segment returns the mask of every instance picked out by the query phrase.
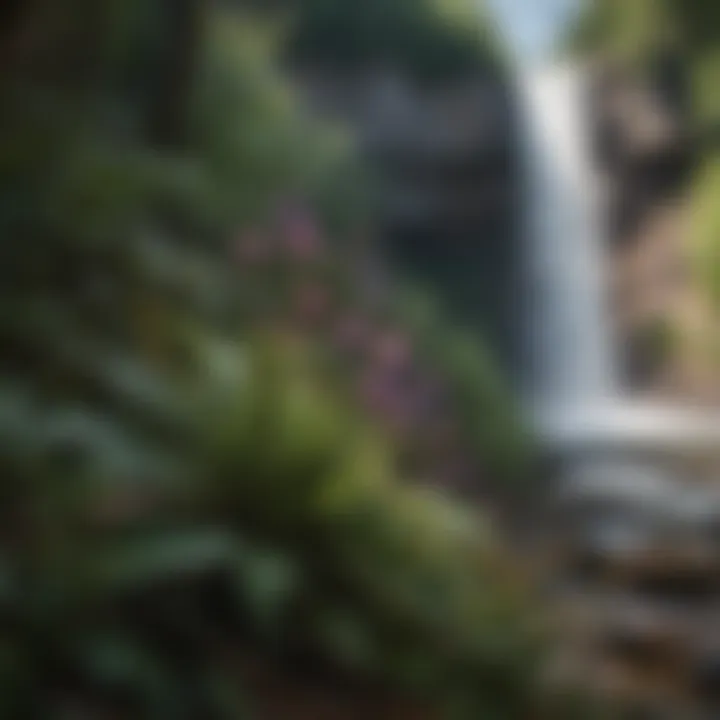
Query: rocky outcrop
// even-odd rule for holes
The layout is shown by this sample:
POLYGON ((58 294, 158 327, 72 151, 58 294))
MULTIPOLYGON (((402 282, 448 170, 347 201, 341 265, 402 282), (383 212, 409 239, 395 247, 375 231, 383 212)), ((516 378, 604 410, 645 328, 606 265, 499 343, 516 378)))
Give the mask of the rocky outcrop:
POLYGON ((675 382, 676 369, 672 365, 673 339, 672 335, 673 319, 685 303, 689 286, 685 239, 687 227, 684 194, 693 165, 693 143, 683 89, 670 61, 657 65, 655 77, 641 80, 625 72, 603 67, 597 71, 594 98, 595 131, 599 163, 606 180, 612 273, 612 297, 619 345, 623 350, 626 383, 629 389, 669 392, 675 382))
POLYGON ((677 456, 658 463, 647 458, 627 457, 585 458, 569 464, 560 476, 555 508, 558 515, 552 531, 551 551, 560 580, 553 595, 561 635, 566 638, 572 663, 564 670, 602 694, 651 718, 715 718, 718 710, 717 681, 720 677, 720 636, 715 630, 720 620, 718 612, 720 556, 717 543, 720 520, 720 494, 716 482, 718 469, 717 458, 702 468, 677 456))
POLYGON ((602 67, 597 70, 593 98, 593 112, 599 162, 610 181, 610 208, 612 235, 617 242, 630 242, 650 211, 660 203, 677 193, 686 181, 691 159, 691 141, 686 112, 683 105, 675 105, 678 93, 665 89, 662 82, 650 83, 616 70, 602 67))
POLYGON ((390 255, 399 268, 436 287, 460 319, 483 330, 507 362, 513 360, 513 337, 517 326, 519 269, 516 228, 515 119, 512 95, 504 78, 496 70, 434 85, 422 84, 401 73, 383 69, 350 77, 327 70, 302 73, 297 79, 316 111, 345 122, 353 129, 363 154, 379 176, 378 211, 390 255))

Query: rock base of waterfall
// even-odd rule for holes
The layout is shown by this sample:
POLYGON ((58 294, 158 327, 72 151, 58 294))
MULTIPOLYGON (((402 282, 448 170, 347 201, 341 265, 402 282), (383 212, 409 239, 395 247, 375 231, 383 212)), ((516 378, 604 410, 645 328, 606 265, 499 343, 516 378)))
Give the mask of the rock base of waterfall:
POLYGON ((534 423, 542 440, 556 451, 594 450, 643 451, 652 452, 715 451, 720 457, 720 412, 690 407, 670 406, 652 402, 626 401, 619 400, 583 405, 545 407, 534 412, 534 423))
POLYGON ((618 401, 589 407, 553 408, 535 417, 542 434, 562 460, 548 488, 547 555, 555 565, 555 582, 551 591, 552 605, 557 613, 567 680, 637 713, 638 717, 697 720, 718 718, 717 685, 720 675, 719 603, 720 595, 720 415, 697 409, 618 401), (694 458, 709 458, 708 473, 697 474, 694 458))

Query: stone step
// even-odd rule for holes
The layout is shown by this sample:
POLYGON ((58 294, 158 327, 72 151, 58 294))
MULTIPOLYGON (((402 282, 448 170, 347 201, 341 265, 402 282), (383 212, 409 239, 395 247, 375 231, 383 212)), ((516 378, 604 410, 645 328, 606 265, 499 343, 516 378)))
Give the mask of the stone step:
POLYGON ((653 712, 650 716, 687 719, 720 716, 703 714, 704 708, 720 699, 720 634, 711 630, 720 626, 720 607, 708 605, 703 607, 659 602, 621 593, 601 593, 583 588, 565 592, 556 602, 557 619, 565 638, 570 639, 563 651, 566 678, 576 679, 580 673, 592 689, 609 698, 653 712), (668 710, 668 715, 657 714, 664 708, 668 710))
POLYGON ((641 591, 654 596, 672 598, 702 598, 716 596, 720 599, 720 553, 717 547, 702 542, 694 543, 649 543, 632 545, 628 542, 625 546, 594 543, 590 541, 580 542, 564 542, 556 543, 554 551, 558 568, 562 567, 566 576, 596 582, 601 586, 641 591))
POLYGON ((655 512, 665 515, 683 517, 694 523, 720 518, 720 476, 717 483, 707 482, 699 483, 690 481, 676 472, 670 472, 655 465, 624 462, 596 462, 569 468, 558 484, 557 503, 563 507, 598 504, 602 503, 641 508, 647 512, 655 512))
POLYGON ((558 666, 568 682, 578 683, 624 709, 611 717, 665 720, 717 720, 720 716, 720 477, 681 471, 684 463, 663 464, 659 459, 632 461, 625 457, 612 460, 584 455, 574 465, 567 464, 552 491, 545 547, 541 551, 544 573, 556 581, 550 592, 561 643, 558 666))

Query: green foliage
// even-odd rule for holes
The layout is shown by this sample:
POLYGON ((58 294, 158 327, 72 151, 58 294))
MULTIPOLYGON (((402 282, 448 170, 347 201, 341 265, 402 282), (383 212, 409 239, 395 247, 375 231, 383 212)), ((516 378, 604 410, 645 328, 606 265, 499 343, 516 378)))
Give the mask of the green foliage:
MULTIPOLYGON (((347 391, 347 382, 329 370, 327 340, 266 319, 245 294, 259 274, 233 267, 224 246, 230 230, 265 215, 275 198, 299 189, 349 222, 358 212, 354 201, 343 206, 330 190, 346 156, 293 103, 237 25, 211 28, 188 144, 164 155, 147 144, 140 130, 121 130, 106 117, 106 96, 77 107, 58 89, 7 99, 0 135, 3 310, 0 314, 0 471, 3 477, 0 500, 0 717, 246 718, 253 709, 242 660, 269 654, 278 665, 297 657, 425 699, 431 706, 464 717, 525 717, 533 704, 537 639, 524 590, 512 574, 483 516, 419 485, 398 467, 397 448, 347 391)), ((458 357, 436 365, 450 374, 488 455, 495 444, 482 409, 506 402, 485 385, 491 372, 483 356, 457 342, 458 357)), ((287 276, 274 285, 261 285, 275 313, 287 276)), ((133 103, 120 93, 108 105, 133 103)), ((123 67, 122 42, 112 55, 123 67)))
POLYGON ((438 79, 467 74, 495 66, 497 58, 486 21, 476 3, 423 0, 395 0, 388 2, 377 0, 349 4, 335 0, 303 0, 297 4, 297 20, 290 39, 290 55, 296 60, 324 63, 348 69, 386 65, 398 67, 420 78, 438 79))
POLYGON ((603 0, 599 2, 590 1, 581 13, 566 39, 568 46, 575 51, 602 50, 631 63, 645 63, 653 52, 658 42, 666 39, 670 31, 672 19, 666 0, 639 0, 629 3, 618 0, 603 0))
POLYGON ((718 72, 720 68, 720 11, 717 4, 692 0, 685 2, 678 0, 669 0, 673 20, 677 25, 684 43, 683 49, 688 59, 690 78, 694 95, 696 114, 700 123, 714 124, 720 121, 720 93, 717 82, 718 72))
POLYGON ((423 293, 416 288, 408 287, 404 293, 398 293, 397 314, 417 335, 422 353, 427 356, 430 363, 447 382, 469 445, 474 448, 479 462, 491 476, 503 479, 502 484, 517 482, 526 477, 532 456, 532 446, 519 417, 508 386, 490 352, 471 331, 456 327, 447 320, 448 316, 428 292, 423 293))
POLYGON ((619 0, 593 0, 580 15, 566 37, 566 46, 575 53, 602 51, 640 71, 651 70, 657 50, 671 41, 682 54, 689 81, 693 92, 695 116, 698 123, 714 123, 720 118, 720 94, 717 90, 718 49, 720 45, 720 16, 717 4, 700 0, 638 0, 634 2, 619 0))
POLYGON ((682 337, 676 324, 668 317, 662 315, 644 321, 641 325, 634 330, 632 337, 632 344, 642 364, 643 372, 647 375, 653 376, 666 369, 675 357, 677 352, 682 349, 681 345, 682 337))
MULTIPOLYGON (((330 204, 325 196, 336 189, 327 178, 358 177, 360 170, 352 165, 349 142, 336 128, 324 127, 316 120, 304 114, 273 66, 274 44, 268 34, 258 31, 256 26, 224 17, 211 27, 198 96, 195 122, 197 150, 207 167, 212 184, 211 196, 215 202, 212 214, 236 225, 245 224, 267 214, 282 193, 294 193, 301 190, 326 208, 330 204)), ((332 199, 347 209, 359 204, 357 183, 345 182, 346 196, 332 199)))
MULTIPOLYGON (((193 361, 172 386, 173 396, 161 434, 139 433, 105 401, 86 408, 40 405, 21 389, 7 418, 30 444, 13 442, 4 425, 6 492, 24 498, 21 505, 4 506, 6 523, 21 508, 26 532, 32 527, 32 543, 6 549, 7 567, 6 609, 16 620, 14 632, 4 640, 13 651, 10 669, 23 679, 14 686, 20 693, 51 671, 44 646, 33 643, 31 634, 38 625, 53 634, 57 658, 105 698, 119 686, 140 717, 167 717, 179 701, 171 690, 183 683, 169 651, 177 642, 184 664, 223 677, 223 660, 213 656, 214 618, 196 596, 220 581, 238 623, 256 628, 242 643, 265 642, 308 645, 328 663, 422 693, 439 702, 469 690, 478 710, 495 701, 514 708, 534 648, 520 621, 520 596, 489 562, 495 551, 481 532, 482 521, 441 497, 404 484, 395 469, 390 448, 332 392, 308 348, 269 338, 233 345, 235 362, 217 362, 217 341, 195 333, 184 342, 193 361), (145 629, 135 614, 138 601, 163 622, 145 629), (73 457, 61 463, 59 454, 71 452, 73 457)), ((188 689, 200 694, 199 674, 188 689)), ((60 698, 50 695, 47 707, 57 707, 60 698)), ((22 695, 13 701, 26 704, 34 698, 22 695)), ((213 700, 203 692, 203 708, 213 700)))
MULTIPOLYGON (((509 628, 518 618, 513 609, 513 590, 490 570, 488 553, 494 552, 478 530, 483 520, 457 508, 441 496, 412 488, 399 481, 390 450, 364 423, 350 419, 341 402, 331 399, 326 381, 320 385, 305 350, 284 344, 272 350, 273 342, 235 383, 246 382, 260 387, 246 413, 267 415, 268 421, 247 424, 252 437, 246 442, 236 433, 236 444, 223 459, 221 475, 240 493, 237 510, 291 537, 302 536, 326 571, 338 576, 351 594, 348 599, 357 618, 351 621, 340 607, 323 613, 312 622, 339 657, 368 673, 389 672, 397 681, 411 672, 400 659, 410 651, 435 669, 436 681, 455 665, 459 672, 466 662, 480 680, 495 662, 507 663, 511 675, 518 672, 529 650, 522 627, 509 628), (307 410, 296 414, 287 403, 293 386, 302 393, 307 410), (406 638, 394 638, 396 621, 405 627, 406 638), (272 410, 271 395, 287 410, 272 410), (310 441, 296 446, 299 437, 310 441), (284 438, 296 438, 289 446, 284 438), (268 363, 275 369, 268 375, 268 363)), ((492 682, 479 681, 478 698, 494 690, 492 682)), ((231 385, 223 394, 231 405, 235 396, 231 385)), ((228 509, 229 491, 222 491, 221 504, 228 509)), ((221 429, 223 423, 219 418, 208 426, 221 429)), ((204 425, 209 414, 202 412, 204 425)))
POLYGON ((720 190, 720 158, 713 157, 706 161, 695 181, 695 189, 693 195, 693 246, 695 272, 703 289, 715 312, 720 314, 720 208, 717 201, 720 190))

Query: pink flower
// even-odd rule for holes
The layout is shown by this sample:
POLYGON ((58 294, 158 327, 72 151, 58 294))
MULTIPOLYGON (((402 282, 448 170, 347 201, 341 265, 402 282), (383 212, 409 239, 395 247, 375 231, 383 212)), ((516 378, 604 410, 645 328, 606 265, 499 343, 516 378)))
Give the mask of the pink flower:
POLYGON ((340 318, 335 329, 334 336, 335 343, 341 351, 353 353, 361 351, 365 346, 371 331, 368 321, 361 314, 349 314, 340 318))
POLYGON ((412 427, 414 420, 414 414, 411 399, 403 389, 390 377, 369 368, 359 380, 359 388, 360 401, 367 410, 372 413, 392 431, 396 433, 404 434, 412 427))
POLYGON ((233 257, 237 263, 244 266, 260 264, 268 259, 271 250, 268 238, 264 234, 259 231, 251 229, 243 232, 235 240, 233 246, 233 257))
POLYGON ((315 260, 322 254, 323 246, 320 230, 315 220, 310 213, 300 207, 292 207, 282 213, 280 226, 284 248, 293 259, 305 262, 315 260))
POLYGON ((374 353, 374 359, 382 366, 391 369, 398 369, 406 366, 410 361, 412 354, 412 350, 410 338, 398 330, 383 331, 375 342, 374 353))
POLYGON ((331 302, 329 293, 326 287, 318 283, 310 283, 308 282, 301 285, 296 291, 293 297, 293 307, 295 316, 301 321, 313 322, 318 321, 324 318, 329 310, 331 302))
POLYGON ((364 405, 372 411, 382 413, 388 404, 388 385, 386 377, 372 368, 366 368, 362 373, 359 379, 358 387, 360 398, 364 405))

